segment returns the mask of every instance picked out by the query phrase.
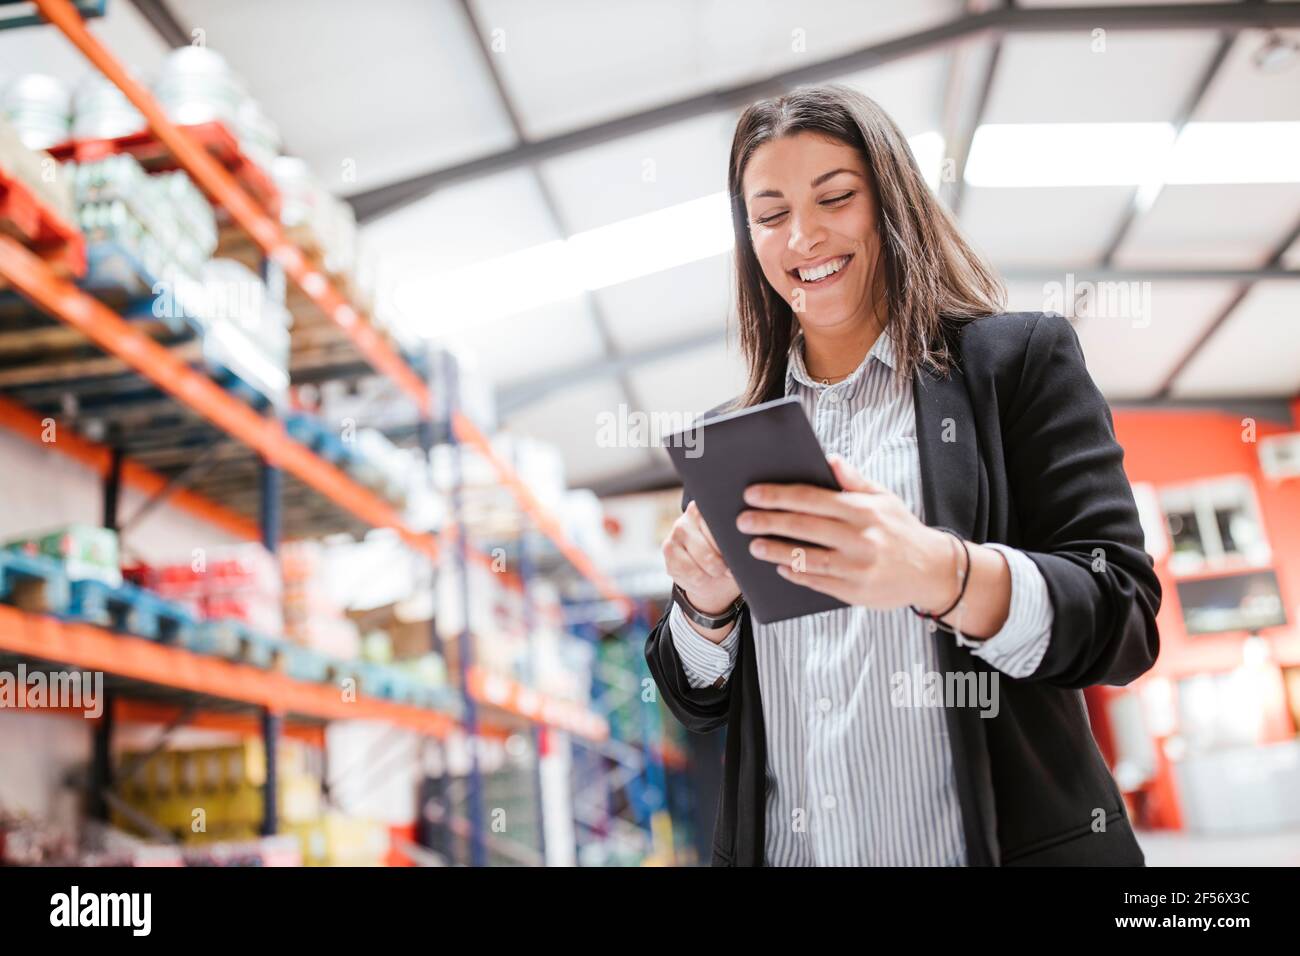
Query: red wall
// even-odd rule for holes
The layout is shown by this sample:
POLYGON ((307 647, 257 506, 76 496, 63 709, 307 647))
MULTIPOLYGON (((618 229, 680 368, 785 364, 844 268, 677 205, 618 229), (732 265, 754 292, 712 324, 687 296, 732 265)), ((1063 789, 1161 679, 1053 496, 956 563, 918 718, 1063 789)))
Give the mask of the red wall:
MULTIPOLYGON (((1132 483, 1150 483, 1159 487, 1228 475, 1246 475, 1253 481, 1289 624, 1261 632, 1271 643, 1274 659, 1283 666, 1300 665, 1300 621, 1295 620, 1300 607, 1300 477, 1276 481, 1266 478, 1260 471, 1257 444, 1243 440, 1243 416, 1212 411, 1115 410, 1114 417, 1117 436, 1125 451, 1125 468, 1132 483)), ((1156 567, 1165 593, 1159 619, 1162 647, 1153 675, 1177 679, 1188 674, 1231 670, 1240 664, 1243 633, 1189 637, 1184 629, 1173 578, 1164 559, 1156 567)), ((1284 425, 1257 420, 1256 439, 1292 430, 1284 425)), ((1294 411, 1300 413, 1300 401, 1294 411)))

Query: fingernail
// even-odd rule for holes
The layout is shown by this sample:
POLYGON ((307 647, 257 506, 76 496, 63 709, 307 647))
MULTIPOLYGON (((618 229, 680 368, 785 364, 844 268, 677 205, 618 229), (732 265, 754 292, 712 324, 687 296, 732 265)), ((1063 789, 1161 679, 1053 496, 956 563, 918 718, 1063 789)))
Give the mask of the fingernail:
POLYGON ((751 543, 750 547, 751 553, 755 556, 762 557, 766 551, 766 546, 764 542, 756 540, 751 543))
POLYGON ((754 517, 749 513, 745 512, 740 514, 737 520, 737 526, 739 530, 746 531, 753 531, 755 522, 754 517))
POLYGON ((744 498, 747 503, 753 504, 757 504, 761 503, 762 497, 762 491, 754 485, 745 489, 744 498))

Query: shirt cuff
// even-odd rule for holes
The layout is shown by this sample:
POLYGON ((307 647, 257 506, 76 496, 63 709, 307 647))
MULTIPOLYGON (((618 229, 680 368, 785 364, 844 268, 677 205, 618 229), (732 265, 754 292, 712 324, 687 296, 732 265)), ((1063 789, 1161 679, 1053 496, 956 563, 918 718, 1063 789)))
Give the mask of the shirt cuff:
POLYGON ((1019 550, 1002 544, 988 543, 986 547, 999 551, 1007 561, 1011 578, 1011 592, 1007 620, 998 632, 972 649, 971 653, 1012 678, 1028 677, 1038 668, 1049 646, 1054 615, 1045 580, 1036 564, 1019 550))
POLYGON ((736 621, 731 630, 721 642, 716 644, 697 632, 686 617, 678 604, 674 601, 670 614, 670 626, 675 649, 691 687, 699 689, 716 686, 719 678, 728 679, 734 666, 739 644, 740 620, 736 621))

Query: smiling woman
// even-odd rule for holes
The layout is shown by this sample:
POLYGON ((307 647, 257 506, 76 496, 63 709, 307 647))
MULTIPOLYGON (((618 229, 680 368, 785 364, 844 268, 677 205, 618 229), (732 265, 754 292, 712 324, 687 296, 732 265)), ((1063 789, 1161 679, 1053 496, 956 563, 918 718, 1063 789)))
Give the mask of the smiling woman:
POLYGON ((736 521, 756 557, 774 563, 785 579, 838 598, 848 606, 771 625, 755 621, 695 503, 688 501, 662 548, 675 602, 647 639, 647 660, 670 708, 691 731, 728 726, 726 768, 713 842, 715 865, 992 865, 1016 863, 1142 864, 1121 798, 1091 734, 1079 687, 1128 682, 1152 666, 1159 643, 1154 619, 1161 598, 1105 403, 1089 376, 1073 328, 1055 314, 1001 313, 1001 288, 925 183, 904 136, 879 106, 850 88, 826 85, 755 103, 738 120, 729 165, 741 345, 749 370, 747 390, 730 408, 796 395, 832 463, 841 490, 768 483, 748 487, 736 521), (988 687, 993 702, 962 694, 931 707, 893 691, 916 673, 937 674, 940 684, 988 687))

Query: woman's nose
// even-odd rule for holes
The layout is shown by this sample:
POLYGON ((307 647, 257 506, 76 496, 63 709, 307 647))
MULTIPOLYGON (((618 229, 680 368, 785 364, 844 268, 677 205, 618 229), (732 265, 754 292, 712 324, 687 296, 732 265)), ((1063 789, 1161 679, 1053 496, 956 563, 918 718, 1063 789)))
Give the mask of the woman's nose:
POLYGON ((792 217, 789 243, 789 247, 792 252, 801 255, 809 255, 812 251, 825 237, 826 230, 814 215, 804 217, 792 217))

